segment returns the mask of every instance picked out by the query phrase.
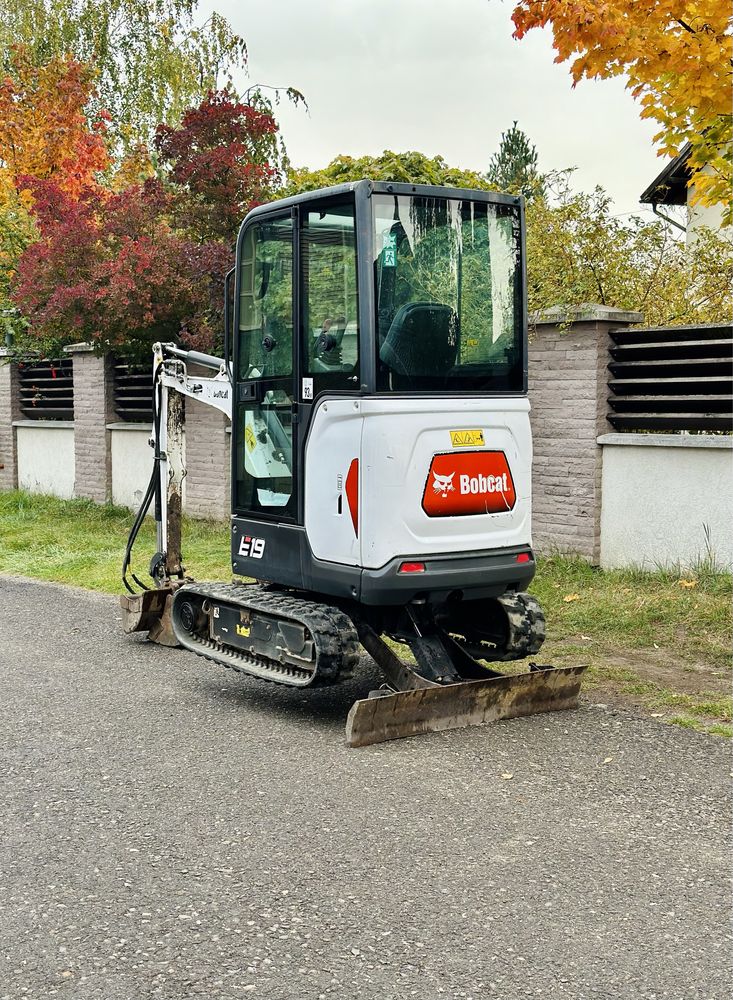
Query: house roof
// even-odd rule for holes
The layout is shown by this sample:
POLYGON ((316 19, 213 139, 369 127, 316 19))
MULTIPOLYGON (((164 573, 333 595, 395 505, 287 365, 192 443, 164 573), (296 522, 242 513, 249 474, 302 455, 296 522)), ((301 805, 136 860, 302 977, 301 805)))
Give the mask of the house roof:
POLYGON ((670 161, 640 196, 640 202, 644 204, 675 205, 685 205, 687 201, 687 186, 691 173, 688 163, 691 147, 687 142, 678 155, 670 161))

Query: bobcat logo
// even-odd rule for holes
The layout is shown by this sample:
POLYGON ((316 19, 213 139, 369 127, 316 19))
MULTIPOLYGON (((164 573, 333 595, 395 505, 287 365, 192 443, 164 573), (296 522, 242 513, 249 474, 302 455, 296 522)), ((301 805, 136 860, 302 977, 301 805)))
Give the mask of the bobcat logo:
POLYGON ((448 492, 455 491, 455 488, 452 483, 455 472, 450 474, 449 476, 444 475, 440 475, 433 471, 434 480, 433 485, 434 492, 440 494, 443 498, 447 497, 448 492))

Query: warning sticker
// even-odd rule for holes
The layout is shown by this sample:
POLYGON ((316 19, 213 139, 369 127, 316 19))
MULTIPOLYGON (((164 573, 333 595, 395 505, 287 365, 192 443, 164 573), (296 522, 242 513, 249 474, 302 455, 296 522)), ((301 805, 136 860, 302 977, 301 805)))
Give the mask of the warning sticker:
POLYGON ((454 430, 450 431, 451 442, 453 447, 475 447, 484 445, 484 440, 483 431, 479 429, 469 429, 465 430, 454 430))
POLYGON ((247 425, 244 432, 245 442, 248 451, 253 451, 256 445, 256 438, 251 426, 247 425))

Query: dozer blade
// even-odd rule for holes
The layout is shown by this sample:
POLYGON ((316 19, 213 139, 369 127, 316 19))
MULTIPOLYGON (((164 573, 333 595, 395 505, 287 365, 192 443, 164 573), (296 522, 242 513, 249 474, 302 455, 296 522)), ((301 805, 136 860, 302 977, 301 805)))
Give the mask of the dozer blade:
POLYGON ((148 639, 164 646, 176 647, 180 645, 173 632, 170 616, 170 611, 174 588, 166 586, 131 595, 121 595, 120 600, 124 633, 148 632, 148 639))
POLYGON ((474 726, 493 721, 577 707, 581 676, 587 666, 539 669, 529 673, 427 687, 359 700, 351 707, 346 724, 346 742, 348 746, 359 747, 425 733, 474 726))

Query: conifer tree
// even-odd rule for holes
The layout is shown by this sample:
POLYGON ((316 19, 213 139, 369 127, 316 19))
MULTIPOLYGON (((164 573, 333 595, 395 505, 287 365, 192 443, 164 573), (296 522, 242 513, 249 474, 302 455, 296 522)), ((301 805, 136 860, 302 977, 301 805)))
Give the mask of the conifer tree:
POLYGON ((486 177, 492 186, 501 191, 524 195, 529 200, 545 193, 545 182, 537 167, 538 158, 536 148, 529 140, 526 134, 518 127, 518 122, 514 121, 512 127, 502 134, 499 150, 492 157, 486 177))

